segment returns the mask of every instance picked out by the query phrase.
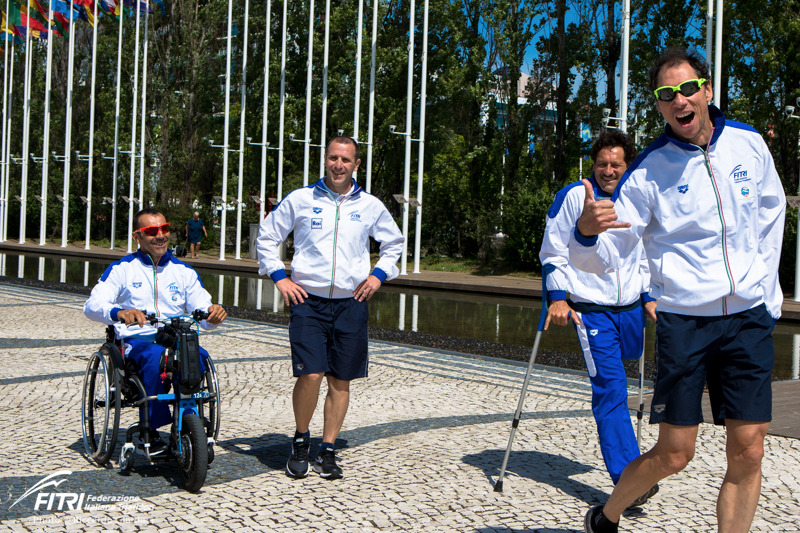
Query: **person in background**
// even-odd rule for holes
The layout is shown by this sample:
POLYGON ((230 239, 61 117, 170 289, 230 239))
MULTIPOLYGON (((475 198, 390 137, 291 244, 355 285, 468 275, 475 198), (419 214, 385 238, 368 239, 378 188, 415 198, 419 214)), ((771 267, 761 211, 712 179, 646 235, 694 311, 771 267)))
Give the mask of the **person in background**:
POLYGON ((190 246, 191 258, 197 258, 198 256, 203 234, 206 238, 208 237, 206 229, 203 222, 200 218, 199 212, 194 212, 192 218, 187 221, 185 231, 185 235, 190 246))

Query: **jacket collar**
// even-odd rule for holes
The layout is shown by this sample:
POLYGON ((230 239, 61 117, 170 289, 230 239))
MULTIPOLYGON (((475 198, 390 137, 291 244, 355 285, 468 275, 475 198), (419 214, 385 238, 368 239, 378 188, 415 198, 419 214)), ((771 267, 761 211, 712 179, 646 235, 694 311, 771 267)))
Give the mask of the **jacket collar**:
POLYGON ((607 198, 611 196, 604 191, 599 185, 596 181, 594 173, 587 179, 591 184, 594 191, 595 198, 601 197, 603 198, 607 198))
MULTIPOLYGON (((709 116, 713 126, 712 136, 709 143, 709 147, 715 144, 724 129, 726 120, 724 115, 717 107, 712 104, 708 104, 709 116)), ((665 127, 665 135, 669 141, 677 146, 686 150, 694 150, 705 149, 691 143, 687 143, 676 138, 670 125, 668 123, 665 127)))
MULTIPOLYGON (((331 195, 335 198, 339 196, 339 194, 329 189, 325 183, 325 177, 319 179, 315 186, 319 190, 323 192, 327 195, 331 195)), ((363 189, 359 186, 355 179, 351 178, 352 182, 352 187, 350 191, 344 196, 351 197, 355 197, 359 195, 363 189)))
MULTIPOLYGON (((136 249, 138 250, 133 254, 144 264, 148 266, 152 266, 153 264, 152 258, 140 249, 136 249)), ((160 259, 158 265, 160 267, 166 265, 173 257, 169 248, 164 255, 160 259)))

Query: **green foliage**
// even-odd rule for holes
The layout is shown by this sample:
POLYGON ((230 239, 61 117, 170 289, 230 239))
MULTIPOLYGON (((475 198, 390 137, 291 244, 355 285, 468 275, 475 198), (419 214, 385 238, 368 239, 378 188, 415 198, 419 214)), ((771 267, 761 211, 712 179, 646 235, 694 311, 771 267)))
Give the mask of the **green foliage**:
MULTIPOLYGON (((535 268, 545 213, 555 191, 578 178, 579 159, 589 151, 578 137, 581 122, 598 133, 604 106, 615 113, 622 15, 619 1, 429 0, 425 143, 411 142, 409 190, 415 197, 420 156, 423 176, 422 249, 431 256, 444 255, 535 268), (520 71, 530 75, 526 87, 517 88, 520 71), (501 246, 495 236, 499 231, 506 235, 501 246)), ((117 240, 126 238, 128 210, 120 195, 137 197, 142 169, 145 203, 152 203, 180 224, 199 209, 209 231, 208 245, 220 242, 211 222, 220 215, 213 207, 213 195, 237 196, 240 185, 244 204, 242 228, 258 221, 258 206, 249 196, 259 196, 263 184, 266 197, 282 196, 303 185, 305 146, 295 141, 306 138, 306 91, 309 2, 289 2, 285 76, 284 137, 280 139, 282 2, 249 1, 247 72, 243 81, 244 3, 234 3, 228 146, 226 173, 223 178, 224 152, 208 144, 223 145, 228 2, 224 0, 173 0, 164 13, 148 17, 148 55, 144 162, 121 153, 117 162, 117 240), (241 137, 270 142, 270 150, 245 143, 239 171, 241 137), (265 79, 267 94, 266 123, 263 119, 265 79)), ((787 192, 798 191, 798 137, 800 121, 785 118, 781 110, 800 96, 800 0, 746 0, 726 4, 723 54, 722 109, 732 118, 750 123, 765 134, 787 192)), ((364 186, 369 173, 371 193, 384 201, 399 222, 402 211, 392 196, 405 190, 406 137, 389 133, 390 124, 402 133, 410 120, 410 139, 419 139, 424 2, 416 1, 412 117, 406 117, 409 0, 379 3, 372 146, 363 145, 358 181, 364 186)), ((68 215, 70 240, 85 239, 86 210, 78 195, 92 195, 92 237, 108 237, 113 207, 101 199, 113 195, 113 147, 116 136, 121 150, 140 152, 142 86, 140 81, 134 115, 135 17, 124 17, 119 122, 116 118, 118 23, 110 17, 100 17, 96 69, 93 182, 88 192, 88 164, 73 158, 70 173, 68 215)), ((331 0, 326 122, 322 131, 325 4, 318 1, 311 18, 314 37, 309 139, 316 145, 342 130, 367 143, 373 4, 365 1, 359 115, 354 117, 358 23, 356 2, 331 0)), ((705 26, 704 4, 647 0, 632 3, 628 124, 642 148, 664 131, 647 82, 650 63, 667 45, 704 48, 705 26)), ((92 27, 76 22, 71 149, 86 154, 89 147, 92 27)), ((68 40, 54 38, 49 150, 61 155, 65 151, 68 40)), ((40 157, 43 148, 46 42, 32 43, 30 151, 40 157)), ((11 152, 17 159, 22 152, 23 54, 18 46, 12 57, 11 152)), ((54 196, 64 192, 63 163, 49 158, 45 236, 60 239, 62 204, 54 196)), ((40 206, 32 197, 43 192, 41 164, 29 164, 25 233, 30 240, 39 234, 40 206)), ((18 236, 22 168, 10 165, 8 236, 18 236)), ((320 148, 311 146, 307 166, 310 183, 320 175, 320 148)), ((790 256, 795 224, 787 224, 783 266, 790 256)), ((235 225, 235 211, 228 211, 228 227, 235 225)), ((791 273, 781 271, 786 287, 791 273)), ((412 211, 410 240, 415 231, 412 211)))
POLYGON ((521 190, 504 201, 503 222, 504 232, 506 236, 502 252, 504 258, 514 264, 539 271, 541 267, 538 256, 544 231, 547 211, 551 205, 554 192, 546 188, 533 188, 521 190))

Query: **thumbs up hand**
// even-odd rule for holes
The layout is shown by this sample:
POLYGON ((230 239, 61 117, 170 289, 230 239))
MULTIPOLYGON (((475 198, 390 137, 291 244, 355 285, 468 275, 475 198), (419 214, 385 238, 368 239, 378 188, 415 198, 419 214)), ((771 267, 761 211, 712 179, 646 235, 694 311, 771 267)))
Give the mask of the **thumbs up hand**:
POLYGON ((593 237, 609 229, 629 228, 631 224, 627 222, 617 222, 617 215, 614 208, 614 203, 609 199, 596 200, 592 186, 587 179, 582 180, 585 190, 585 198, 582 212, 577 222, 577 228, 580 234, 586 237, 593 237))

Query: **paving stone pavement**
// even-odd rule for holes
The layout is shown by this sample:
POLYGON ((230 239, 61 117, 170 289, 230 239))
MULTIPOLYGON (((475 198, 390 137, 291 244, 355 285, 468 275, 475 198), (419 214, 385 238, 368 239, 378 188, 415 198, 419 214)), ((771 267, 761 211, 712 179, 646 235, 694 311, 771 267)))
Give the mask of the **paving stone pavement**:
MULTIPOLYGON (((111 468, 97 467, 83 455, 80 418, 81 389, 87 358, 101 343, 104 327, 82 316, 82 296, 0 284, 0 422, 5 432, 0 465, 0 531, 286 532, 291 531, 368 532, 536 532, 559 533, 582 531, 582 517, 589 506, 604 501, 612 488, 602 463, 591 416, 589 383, 582 374, 537 368, 534 372, 501 494, 492 490, 504 453, 526 366, 371 341, 370 378, 353 382, 350 408, 337 446, 345 477, 334 482, 315 476, 293 481, 283 473, 293 427, 288 331, 281 327, 232 319, 200 338, 217 365, 223 400, 221 435, 205 486, 197 495, 182 490, 175 464, 147 465, 139 454, 131 475, 120 475, 115 454, 111 468), (81 510, 35 510, 38 492, 19 499, 44 477, 58 473, 59 486, 39 491, 84 494, 81 510)), ((662 481, 660 493, 641 510, 627 513, 621 531, 674 532, 715 532, 715 499, 724 471, 724 430, 703 424, 694 461, 682 473, 662 481)), ((800 440, 767 436, 761 501, 752 532, 798 531, 800 520, 800 440)), ((645 425, 642 441, 648 446, 654 442, 655 428, 645 425)), ((312 435, 321 434, 320 411, 312 422, 312 435)), ((133 421, 133 410, 123 413, 123 427, 133 421)))

